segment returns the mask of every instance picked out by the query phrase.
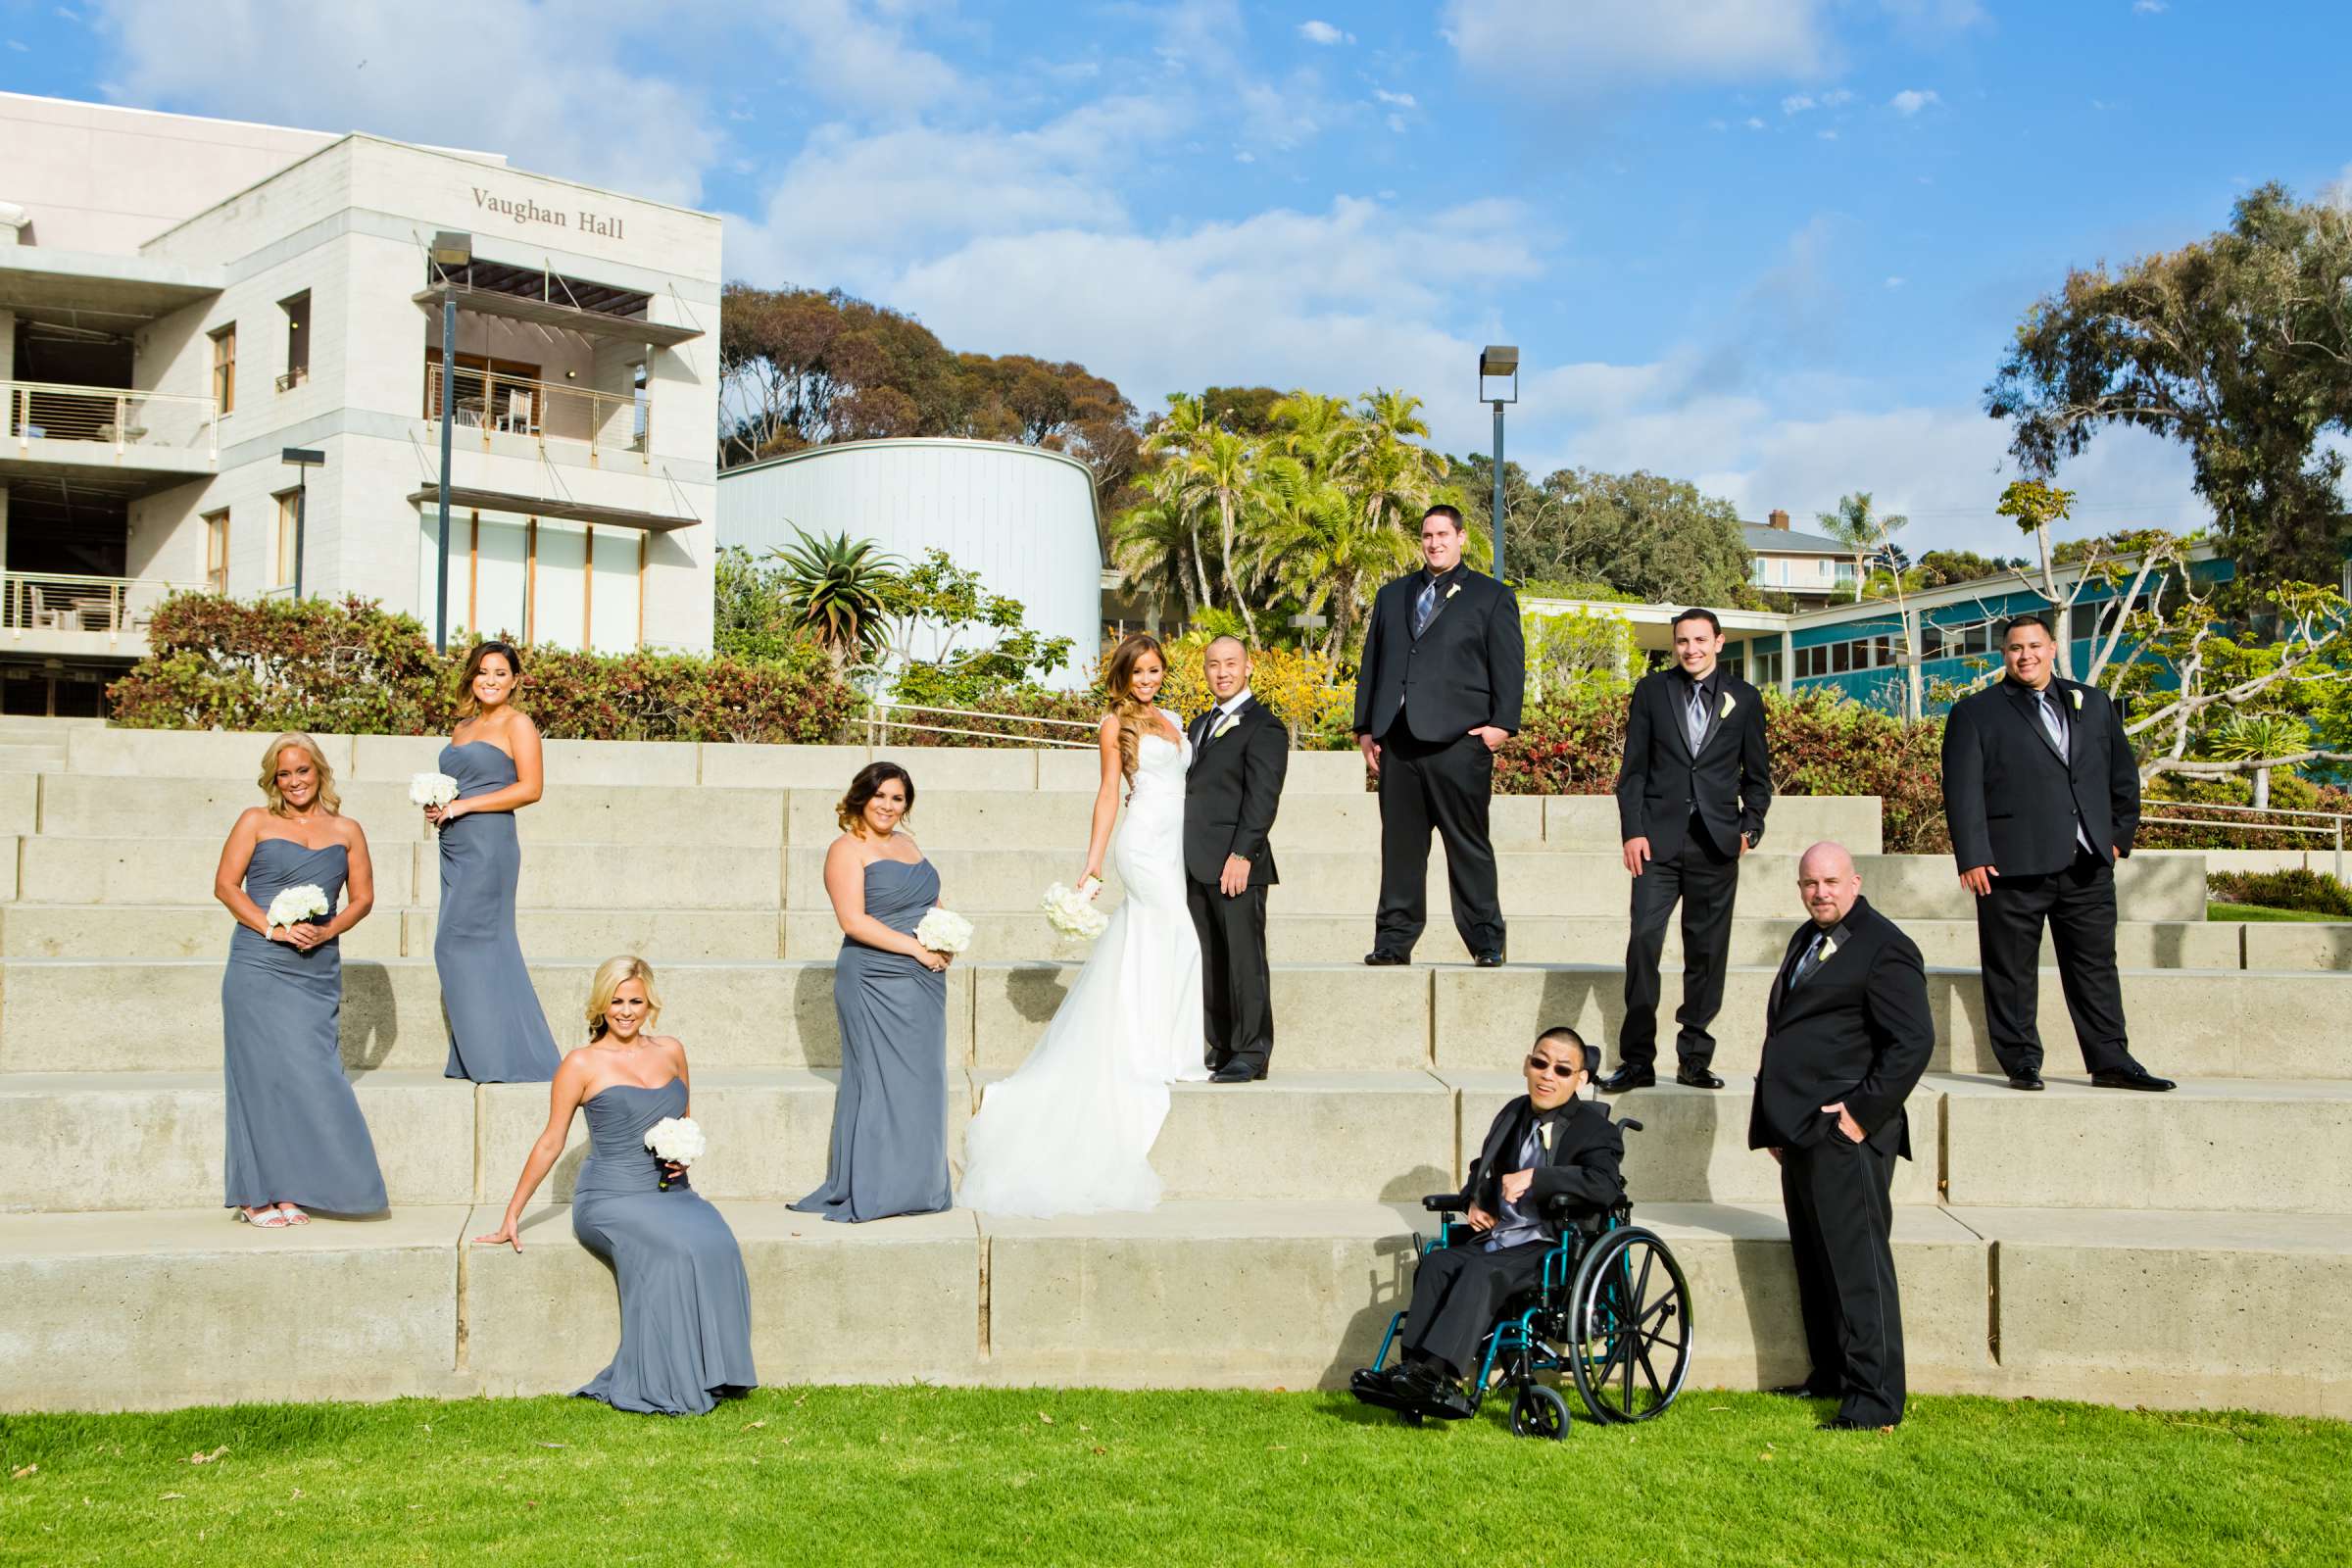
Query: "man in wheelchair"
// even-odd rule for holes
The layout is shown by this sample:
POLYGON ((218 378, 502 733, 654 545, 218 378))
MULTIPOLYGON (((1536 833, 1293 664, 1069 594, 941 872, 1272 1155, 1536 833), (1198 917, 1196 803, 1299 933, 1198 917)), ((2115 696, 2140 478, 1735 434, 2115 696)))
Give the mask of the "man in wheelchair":
POLYGON ((1506 1104, 1496 1116, 1460 1194, 1448 1205, 1468 1214, 1469 1231, 1423 1256, 1398 1338, 1401 1353, 1394 1365, 1355 1372, 1350 1387, 1363 1401, 1415 1414, 1460 1419, 1474 1414, 1477 1403, 1461 1383, 1476 1370, 1478 1349, 1509 1298, 1538 1286, 1564 1224, 1608 1212, 1625 1200, 1622 1134, 1602 1103, 1577 1098, 1589 1076, 1589 1051, 1577 1031, 1563 1026, 1544 1031, 1524 1061, 1528 1093, 1506 1104))

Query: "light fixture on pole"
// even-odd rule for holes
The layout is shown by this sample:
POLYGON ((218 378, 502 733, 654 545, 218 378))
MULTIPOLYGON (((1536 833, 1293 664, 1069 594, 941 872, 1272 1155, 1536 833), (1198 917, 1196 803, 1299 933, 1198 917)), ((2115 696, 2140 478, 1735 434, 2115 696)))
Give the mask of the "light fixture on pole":
POLYGON ((1516 346, 1491 345, 1482 350, 1479 361, 1480 400, 1492 402, 1494 413, 1493 493, 1491 518, 1494 552, 1494 572, 1498 581, 1504 579, 1505 488, 1504 483, 1504 407, 1517 401, 1519 351, 1516 346), (1507 379, 1509 386, 1508 396, 1490 390, 1488 383, 1507 379))
POLYGON ((443 301, 441 347, 440 451, 435 634, 436 651, 446 652, 451 546, 450 498, 453 466, 455 345, 457 326, 456 285, 448 275, 452 270, 469 268, 472 260, 471 235, 457 231, 437 231, 430 247, 430 260, 441 274, 443 301))
POLYGON ((307 524, 307 472, 311 466, 324 466, 327 458, 322 450, 288 447, 281 450, 281 462, 296 466, 298 473, 298 492, 295 527, 293 586, 295 599, 300 600, 304 595, 305 539, 307 524))

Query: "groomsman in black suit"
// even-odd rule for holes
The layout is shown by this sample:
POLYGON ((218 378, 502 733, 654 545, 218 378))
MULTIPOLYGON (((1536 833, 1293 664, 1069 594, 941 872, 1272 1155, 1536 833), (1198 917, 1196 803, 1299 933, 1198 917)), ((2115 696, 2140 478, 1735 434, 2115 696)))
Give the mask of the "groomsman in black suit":
POLYGON ((1990 1043, 2013 1090, 2040 1091, 2044 1052, 2037 1030, 2038 963, 2045 919, 2055 942, 2062 992, 2093 1085, 2161 1093, 2177 1086, 2148 1072, 2130 1054, 2115 949, 2117 910, 2113 862, 2129 855, 2139 818, 2139 784, 2133 753, 2112 700, 2096 688, 2054 677, 2056 645, 2050 626, 2039 613, 2025 613, 2002 626, 2004 678, 1952 707, 1941 750, 1946 818, 1963 885, 1976 896, 1983 990, 1990 1043))
POLYGON ((1427 862, 1433 824, 1445 844, 1453 917, 1460 938, 1481 967, 1504 961, 1505 935, 1489 826, 1494 750, 1520 726, 1524 676, 1524 645, 1517 600, 1509 587, 1461 564, 1464 537, 1459 511, 1440 504, 1421 519, 1423 568, 1385 585, 1375 598, 1356 682, 1353 729, 1368 766, 1377 774, 1382 821, 1382 880, 1374 949, 1363 961, 1375 965, 1406 964, 1425 925, 1427 862))
POLYGON ((1190 726, 1194 755, 1188 773, 1184 819, 1184 851, 1190 910, 1201 951, 1207 1063, 1217 1084, 1265 1079, 1274 1036, 1266 944, 1267 889, 1279 880, 1269 840, 1287 771, 1288 734, 1281 721, 1249 691, 1250 652, 1238 638, 1218 637, 1204 651, 1204 672, 1215 706, 1190 726))
POLYGON ((1775 1393, 1840 1399, 1825 1430, 1889 1430, 1902 1418, 1906 1388, 1899 1296, 1890 1244, 1894 1159, 1912 1157, 1904 1102, 1931 1059, 1935 1034, 1920 953, 1915 944, 1860 897, 1861 881, 1846 851, 1821 842, 1801 858, 1797 883, 1810 919, 1793 934, 1768 1001, 1767 1030, 1751 1109, 1748 1146, 1769 1151, 1778 1161, 1810 1362, 1808 1379, 1775 1393))
POLYGON ((1632 876, 1631 930, 1626 956, 1619 1069, 1598 1084, 1611 1094, 1655 1084, 1659 964, 1668 919, 1680 901, 1684 943, 1683 1003, 1677 1013, 1678 1083, 1713 1091, 1724 1083, 1710 1068, 1715 1043, 1709 1028, 1722 1004, 1740 857, 1759 844, 1773 792, 1762 701, 1756 689, 1719 665, 1723 637, 1714 612, 1690 608, 1672 622, 1677 668, 1648 674, 1637 686, 1630 702, 1624 759, 1616 788, 1625 864, 1632 876))

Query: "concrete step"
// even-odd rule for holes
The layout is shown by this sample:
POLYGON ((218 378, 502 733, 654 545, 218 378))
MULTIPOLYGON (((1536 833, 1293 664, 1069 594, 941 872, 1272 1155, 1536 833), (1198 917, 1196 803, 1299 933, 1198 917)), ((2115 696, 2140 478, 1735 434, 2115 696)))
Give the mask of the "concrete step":
POLYGON ((62 769, 66 762, 66 748, 61 744, 55 744, 0 739, 0 773, 33 775, 62 769))
MULTIPOLYGON (((722 1202, 752 1279, 754 1350, 762 1380, 1146 1387, 1342 1387, 1409 1297, 1417 1209, 1374 1202, 1168 1202, 1150 1213, 1033 1222, 954 1212, 858 1226, 824 1224, 771 1203, 722 1202)), ((224 1223, 217 1209, 0 1217, 0 1284, 12 1305, 12 1333, 0 1341, 0 1408, 155 1408, 237 1400, 544 1394, 576 1388, 609 1359, 619 1328, 612 1274, 572 1239, 565 1206, 537 1204, 524 1215, 522 1251, 467 1248, 464 1239, 495 1228, 502 1204, 398 1210, 389 1221, 260 1232, 224 1223), (248 1332, 257 1317, 280 1326, 264 1340, 248 1332)), ((1912 1389, 2342 1416, 2352 1412, 2352 1376, 2340 1351, 2352 1329, 2352 1215, 2267 1216, 2223 1228, 2194 1213, 1901 1208, 1893 1230, 1912 1389)), ((1782 1216, 1761 1205, 1656 1203, 1635 1215, 1670 1245, 1691 1288, 1695 1348, 1690 1390, 1767 1387, 1802 1373, 1802 1342, 1782 1216)))
MULTIPOLYGON (((780 914, 762 909, 518 909, 516 925, 522 949, 552 961, 596 959, 621 953, 652 955, 657 962, 767 959, 780 957, 780 914)), ((0 957, 144 958, 224 957, 233 924, 219 904, 180 906, 141 906, 42 905, 0 906, 0 957)), ((435 910, 379 905, 369 918, 339 939, 346 962, 432 956, 435 910)), ((839 928, 827 955, 839 949, 839 928)))
MULTIPOLYGON (((1280 1070, 1490 1070, 1513 1060, 1544 1027, 1572 1025, 1614 1062, 1623 1016, 1623 973, 1616 965, 1366 968, 1358 964, 1279 965, 1270 972, 1280 1070)), ((209 1071, 219 1066, 221 956, 143 960, 19 958, 0 959, 0 1071, 209 1071)), ((2135 1054, 2168 1077, 2281 1079, 2352 1077, 2339 1021, 2352 1006, 2352 973, 2142 970, 2124 975, 2135 1054)), ((831 960, 667 961, 653 950, 670 1027, 689 1043, 697 1060, 719 1066, 833 1066, 840 1060, 831 960)), ((429 957, 345 959, 344 1058, 353 1069, 439 1072, 447 1054, 437 974, 429 957)), ((1065 997, 1077 964, 960 961, 948 972, 950 1062, 1009 1070, 1026 1057, 1065 997)), ((1927 980, 1938 1040, 1935 1070, 1984 1074, 1997 1065, 1984 1036, 1979 978, 1968 970, 1932 969, 1927 980)), ((1753 966, 1729 970, 1718 1027, 1717 1071, 1754 1072, 1773 969, 1753 966)), ((577 1042, 593 959, 532 963, 532 980, 559 1043, 577 1042)), ((2040 1018, 2049 1071, 2069 1078, 2081 1071, 2055 970, 2041 971, 2040 1018)), ((1668 1058, 1681 975, 1668 969, 1661 1017, 1668 1058)))

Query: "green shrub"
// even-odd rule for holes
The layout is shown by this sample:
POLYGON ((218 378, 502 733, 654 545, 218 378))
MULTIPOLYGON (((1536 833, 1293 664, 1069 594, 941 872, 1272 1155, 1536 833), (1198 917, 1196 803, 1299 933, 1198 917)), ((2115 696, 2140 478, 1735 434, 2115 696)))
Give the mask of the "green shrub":
POLYGON ((2310 911, 2352 918, 2352 889, 2333 877, 2305 867, 2254 872, 2212 872, 2207 879, 2214 899, 2228 903, 2273 908, 2310 911))
MULTIPOLYGON (((115 722, 126 727, 414 735, 444 733, 455 723, 454 679, 470 642, 438 656, 419 621, 361 599, 246 602, 183 593, 160 605, 150 627, 150 655, 108 690, 115 722)), ((645 653, 600 655, 548 647, 526 649, 519 705, 550 738, 817 743, 832 740, 849 721, 857 702, 820 650, 803 639, 780 645, 775 657, 757 661, 645 653)))

